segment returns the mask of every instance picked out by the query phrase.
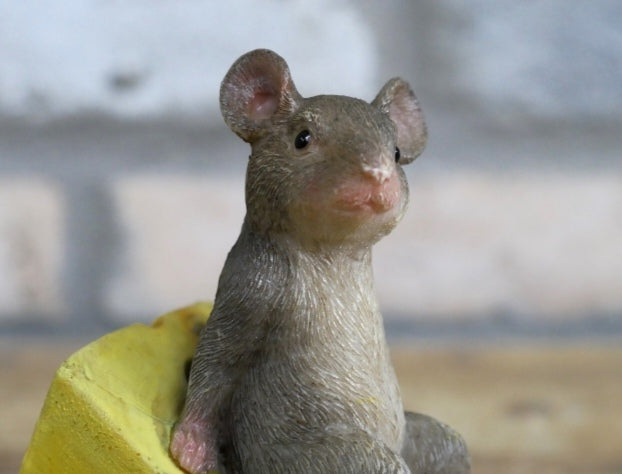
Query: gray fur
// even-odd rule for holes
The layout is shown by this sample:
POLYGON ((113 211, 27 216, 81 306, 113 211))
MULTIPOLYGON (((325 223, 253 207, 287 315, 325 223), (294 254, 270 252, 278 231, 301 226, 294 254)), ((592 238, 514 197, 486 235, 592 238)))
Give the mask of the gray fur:
POLYGON ((397 381, 391 363, 373 287, 371 246, 395 227, 405 211, 409 191, 400 163, 408 163, 421 153, 425 142, 425 125, 415 96, 402 79, 391 79, 372 103, 341 96, 321 96, 304 99, 295 88, 284 60, 269 50, 255 50, 241 57, 231 68, 221 86, 221 107, 226 123, 252 147, 246 182, 247 214, 238 239, 227 258, 219 283, 213 312, 203 330, 192 366, 185 408, 172 436, 171 454, 189 472, 198 473, 217 468, 228 473, 469 473, 467 448, 455 432, 434 420, 403 412, 397 381), (295 147, 296 136, 303 130, 311 131, 308 147, 295 147), (395 164, 396 145, 404 158, 395 164))

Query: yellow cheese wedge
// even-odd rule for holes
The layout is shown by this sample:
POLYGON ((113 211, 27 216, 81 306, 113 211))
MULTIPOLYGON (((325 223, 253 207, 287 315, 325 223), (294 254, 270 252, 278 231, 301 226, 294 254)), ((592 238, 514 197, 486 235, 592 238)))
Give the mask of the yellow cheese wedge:
POLYGON ((170 432, 182 408, 187 383, 185 373, 196 346, 199 330, 208 318, 212 306, 208 303, 200 303, 159 317, 151 326, 135 324, 108 334, 86 346, 68 358, 58 370, 50 388, 21 467, 21 474, 84 473, 96 474, 125 473, 182 473, 168 455, 170 432))

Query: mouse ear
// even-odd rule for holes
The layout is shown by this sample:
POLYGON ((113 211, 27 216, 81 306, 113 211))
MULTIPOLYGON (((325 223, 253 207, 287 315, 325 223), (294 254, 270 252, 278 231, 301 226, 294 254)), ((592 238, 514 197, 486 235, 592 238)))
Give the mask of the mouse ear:
POLYGON ((297 91, 291 78, 288 66, 284 59, 272 51, 264 49, 258 49, 241 56, 231 67, 222 82, 220 90, 220 104, 221 112, 227 125, 245 141, 251 143, 264 135, 266 130, 279 120, 287 117, 293 113, 302 98, 297 91))
POLYGON ((387 114, 396 125, 397 133, 397 144, 401 153, 400 164, 406 164, 412 162, 424 150, 427 139, 427 128, 417 99, 407 82, 399 78, 393 78, 387 82, 373 101, 372 104, 387 114))

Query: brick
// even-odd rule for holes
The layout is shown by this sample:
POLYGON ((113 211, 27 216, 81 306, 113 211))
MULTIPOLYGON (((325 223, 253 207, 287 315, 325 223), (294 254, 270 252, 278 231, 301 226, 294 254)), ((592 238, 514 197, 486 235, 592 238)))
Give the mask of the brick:
POLYGON ((622 102, 622 56, 610 54, 622 47, 622 38, 616 33, 619 29, 619 7, 614 3, 584 3, 577 9, 563 9, 561 1, 535 2, 519 5, 511 0, 464 2, 442 0, 427 3, 436 10, 420 23, 433 47, 426 53, 436 56, 437 62, 426 69, 426 82, 436 88, 439 94, 457 93, 488 111, 494 121, 524 114, 562 121, 601 118, 619 119, 622 102), (486 15, 481 15, 482 8, 486 8, 486 15))
POLYGON ((0 319, 43 317, 55 319, 62 317, 64 305, 62 294, 62 278, 65 208, 62 192, 55 184, 41 179, 32 178, 14 179, 5 178, 0 181, 0 319))
POLYGON ((217 280, 226 256, 238 235, 244 213, 244 196, 243 177, 232 178, 139 176, 120 179, 111 187, 124 243, 115 271, 104 291, 106 306, 113 316, 121 321, 132 321, 138 315, 150 320, 155 315, 194 301, 214 298, 217 280))
POLYGON ((375 254, 376 276, 381 304, 389 312, 416 318, 475 319, 501 314, 508 314, 534 321, 562 321, 622 313, 622 178, 615 175, 547 175, 528 173, 512 176, 456 173, 412 180, 411 208, 406 218, 393 234, 380 243, 375 254))
POLYGON ((375 66, 377 55, 368 22, 357 11, 356 2, 346 1, 336 8, 328 1, 309 9, 306 4, 294 2, 257 4, 251 0, 242 0, 236 3, 222 2, 216 7, 202 2, 182 3, 166 0, 155 5, 134 2, 127 4, 89 2, 79 6, 67 3, 50 6, 21 3, 11 8, 0 6, 0 16, 13 27, 3 32, 3 77, 0 113, 17 116, 71 116, 77 110, 95 110, 127 117, 165 115, 173 111, 204 118, 205 111, 217 116, 219 84, 228 67, 243 52, 262 46, 269 46, 287 57, 310 94, 328 90, 368 94, 375 89, 375 66), (328 65, 335 70, 333 74, 317 73, 328 65), (237 18, 235 29, 226 19, 237 18), (265 28, 268 24, 279 25, 275 28, 265 28))

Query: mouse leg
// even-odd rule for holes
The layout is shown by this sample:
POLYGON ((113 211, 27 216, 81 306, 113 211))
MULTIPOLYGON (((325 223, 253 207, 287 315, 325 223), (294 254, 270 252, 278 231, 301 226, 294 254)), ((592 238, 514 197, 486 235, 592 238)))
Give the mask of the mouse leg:
POLYGON ((215 407, 211 402, 218 399, 217 394, 212 393, 215 384, 209 385, 206 390, 203 385, 195 382, 188 392, 182 412, 178 421, 173 428, 169 448, 170 454, 177 464, 187 472, 193 474, 204 473, 216 468, 218 460, 217 436, 214 420, 215 407), (209 398, 210 392, 213 396, 209 398))
POLYGON ((406 424, 404 444, 401 453, 413 474, 470 474, 470 458, 466 444, 460 435, 450 427, 428 416, 411 412, 405 412, 406 424))
POLYGON ((237 384, 236 371, 232 369, 231 359, 235 361, 241 371, 248 362, 248 344, 240 344, 238 332, 248 332, 236 324, 229 324, 227 318, 215 308, 208 323, 202 330, 195 355, 188 369, 189 375, 185 404, 180 417, 172 432, 169 450, 171 455, 184 470, 192 474, 203 473, 217 468, 222 434, 223 416, 230 399, 233 387, 237 384))

